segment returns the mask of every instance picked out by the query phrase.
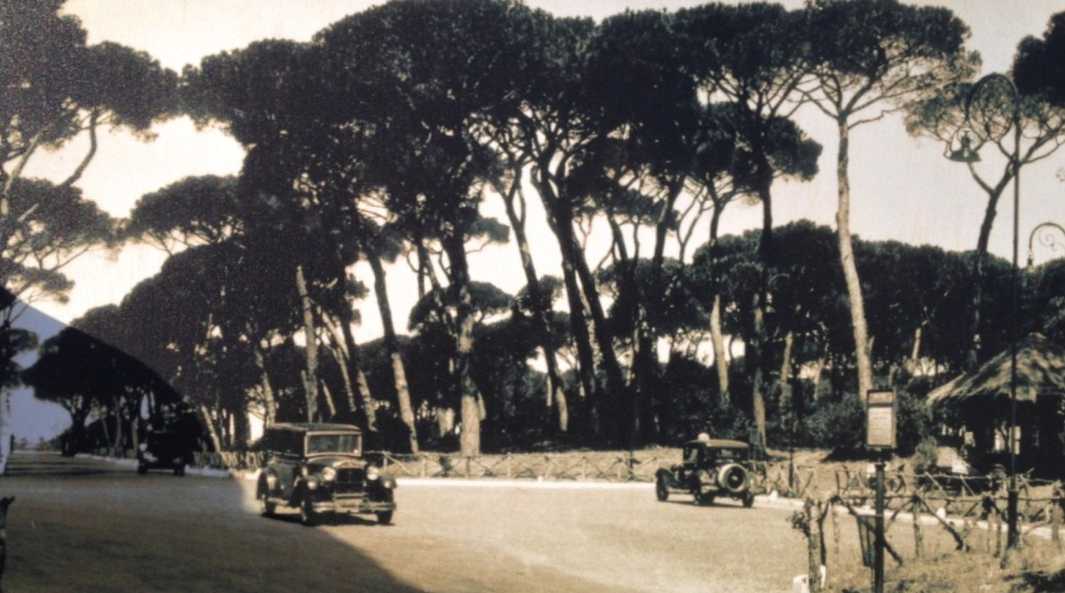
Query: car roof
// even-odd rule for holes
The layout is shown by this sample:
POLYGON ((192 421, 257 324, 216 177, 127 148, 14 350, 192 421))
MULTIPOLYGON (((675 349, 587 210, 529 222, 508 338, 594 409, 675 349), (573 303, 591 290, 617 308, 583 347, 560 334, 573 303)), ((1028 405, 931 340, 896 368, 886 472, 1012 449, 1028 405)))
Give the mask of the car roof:
POLYGON ((710 448, 750 449, 749 444, 741 441, 726 439, 711 439, 709 440, 692 440, 686 443, 685 446, 702 446, 710 448))
POLYGON ((361 433, 360 429, 354 425, 334 423, 275 423, 266 430, 283 430, 301 432, 331 432, 333 431, 361 433))

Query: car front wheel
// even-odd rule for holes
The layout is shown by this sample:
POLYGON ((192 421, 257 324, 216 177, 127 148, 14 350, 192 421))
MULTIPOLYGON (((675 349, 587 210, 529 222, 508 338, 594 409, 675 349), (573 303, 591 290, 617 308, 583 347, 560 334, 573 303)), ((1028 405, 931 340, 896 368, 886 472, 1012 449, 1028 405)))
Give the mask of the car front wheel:
POLYGON ((260 493, 259 499, 261 515, 265 517, 273 517, 276 509, 276 503, 270 502, 268 494, 265 490, 260 493))
POLYGON ((393 511, 382 511, 376 513, 377 518, 379 524, 386 525, 391 524, 393 517, 393 511))
POLYGON ((669 495, 669 490, 664 478, 660 476, 657 478, 655 491, 657 500, 663 502, 667 500, 669 495))
POLYGON ((175 476, 184 476, 185 474, 185 466, 184 464, 180 464, 174 468, 173 472, 175 476))
POLYGON ((137 469, 137 473, 141 475, 143 475, 147 473, 148 469, 146 465, 142 463, 138 465, 137 469))

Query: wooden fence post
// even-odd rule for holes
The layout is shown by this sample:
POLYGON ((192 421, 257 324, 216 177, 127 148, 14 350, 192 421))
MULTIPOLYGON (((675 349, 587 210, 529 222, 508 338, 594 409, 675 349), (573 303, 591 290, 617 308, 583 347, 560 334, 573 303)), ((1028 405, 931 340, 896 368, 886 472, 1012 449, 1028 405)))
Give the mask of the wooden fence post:
POLYGON ((815 535, 814 531, 817 521, 813 503, 811 499, 804 500, 804 512, 808 527, 804 534, 807 540, 808 556, 808 583, 810 593, 817 593, 821 590, 820 575, 820 565, 821 553, 819 548, 818 539, 815 535))
POLYGON ((923 538, 920 523, 920 510, 915 498, 910 501, 910 509, 912 517, 913 529, 915 545, 915 556, 917 559, 921 559, 923 555, 923 538))
POLYGON ((1052 540, 1058 549, 1062 550, 1062 544, 1060 532, 1060 528, 1062 509, 1062 501, 1060 493, 1056 487, 1050 509, 1051 534, 1052 540))

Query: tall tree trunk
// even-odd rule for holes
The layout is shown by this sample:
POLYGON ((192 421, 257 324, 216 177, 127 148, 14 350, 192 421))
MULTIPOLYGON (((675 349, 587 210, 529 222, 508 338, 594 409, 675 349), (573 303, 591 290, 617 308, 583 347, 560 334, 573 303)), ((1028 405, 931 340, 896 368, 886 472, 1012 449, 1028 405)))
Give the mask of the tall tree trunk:
MULTIPOLYGON (((715 291, 710 317, 710 330, 716 371, 718 376, 719 396, 721 404, 728 406, 731 402, 728 352, 725 346, 721 322, 721 296, 715 291)), ((716 206, 711 215, 710 224, 709 243, 712 265, 714 260, 719 230, 720 219, 723 211, 722 207, 716 206)))
MULTIPOLYGON (((103 433, 104 441, 99 448, 106 450, 111 446, 112 439, 111 438, 111 433, 109 425, 109 418, 110 412, 107 406, 104 405, 102 417, 99 420, 103 433)), ((94 444, 98 444, 95 441, 94 444)))
POLYGON ((331 347, 329 349, 338 367, 341 377, 347 405, 352 418, 356 416, 359 406, 351 379, 349 370, 350 366, 350 361, 336 330, 332 326, 327 326, 327 329, 331 347))
POLYGON ((839 144, 837 157, 838 207, 836 218, 840 254, 848 296, 853 333, 858 379, 858 398, 864 402, 866 393, 873 388, 873 377, 870 357, 868 332, 862 290, 854 256, 850 226, 850 204, 851 200, 848 169, 849 163, 849 131, 847 119, 842 119, 838 122, 839 144))
MULTIPOLYGON (((552 333, 547 313, 542 306, 544 296, 535 267, 525 230, 524 218, 518 215, 515 205, 516 195, 520 190, 520 174, 508 190, 499 192, 504 201, 509 222, 514 233, 529 295, 533 303, 533 316, 539 332, 539 348, 544 358, 547 369, 547 381, 546 406, 549 410, 554 405, 557 411, 557 427, 562 432, 568 432, 569 417, 568 406, 558 366, 556 354, 552 341, 552 333)), ((524 198, 520 197, 522 202, 524 211, 524 198)))
MULTIPOLYGON (((572 260, 568 256, 569 250, 563 247, 564 243, 557 229, 557 224, 549 210, 548 222, 560 246, 562 276, 568 304, 570 328, 577 348, 577 369, 579 380, 581 397, 590 399, 592 403, 589 421, 591 432, 599 437, 602 433, 602 421, 607 416, 605 407, 610 405, 605 399, 596 376, 596 357, 586 314, 588 307, 581 292, 572 260)), ((543 200, 547 207, 547 198, 543 200)))
POLYGON ((449 259, 451 289, 457 302, 455 322, 457 331, 454 379, 461 402, 460 408, 462 427, 460 438, 460 451, 463 456, 476 456, 480 454, 480 428, 483 405, 479 400, 480 395, 473 379, 471 366, 474 343, 474 327, 476 320, 474 315, 468 266, 463 238, 459 232, 443 238, 442 243, 449 259))
POLYGON ((407 428, 409 445, 412 453, 418 453, 419 449, 416 421, 406 374, 395 330, 387 287, 385 271, 380 258, 376 253, 368 253, 367 258, 374 273, 374 289, 383 328, 385 348, 390 361, 401 419, 407 428))
POLYGON ((1000 182, 992 188, 988 195, 988 200, 979 233, 973 265, 970 312, 968 320, 969 325, 967 350, 964 365, 966 372, 975 371, 981 362, 982 338, 981 334, 982 314, 984 295, 984 280, 990 236, 997 213, 997 204, 1011 176, 1004 176, 1000 182))
POLYGON ((341 331, 344 339, 345 351, 350 371, 354 373, 356 391, 362 400, 367 430, 371 433, 376 433, 378 429, 376 418, 375 404, 361 363, 361 350, 355 341, 351 328, 354 320, 350 307, 345 307, 341 312, 341 331))
MULTIPOLYGON (((633 409, 630 392, 624 382, 620 365, 613 344, 613 337, 606 321, 606 316, 600 301, 596 281, 588 266, 582 249, 573 232, 573 223, 567 210, 561 208, 555 217, 558 224, 559 240, 572 263, 590 312, 596 341, 598 345, 606 378, 606 388, 608 393, 626 403, 625 410, 630 414, 633 409)), ((618 423, 618 427, 624 430, 617 435, 621 438, 618 444, 625 446, 635 445, 636 433, 631 431, 635 423, 630 417, 629 422, 618 423)))
POLYGON ((915 375, 918 369, 920 358, 924 325, 923 324, 915 329, 914 334, 913 344, 907 366, 907 370, 911 375, 915 375))
POLYGON ((760 293, 754 297, 752 304, 753 310, 753 327, 751 343, 745 346, 745 357, 752 380, 752 413, 758 441, 757 447, 765 448, 767 441, 767 426, 764 390, 764 354, 763 350, 765 329, 764 312, 760 293))
POLYGON ((139 427, 141 415, 140 410, 144 396, 138 393, 133 400, 133 404, 130 411, 129 428, 131 440, 131 448, 135 455, 138 450, 139 446, 139 427))
POLYGON ((122 445, 123 437, 123 402, 121 398, 117 402, 114 409, 115 427, 115 431, 113 436, 112 449, 112 455, 115 457, 124 457, 124 453, 122 445))
MULTIPOLYGON (((329 412, 329 416, 328 420, 334 420, 337 415, 337 410, 335 401, 331 390, 325 381, 320 381, 320 389, 322 392, 324 401, 326 402, 329 412)), ((338 361, 338 364, 343 364, 343 361, 338 361)))
POLYGON ((725 346, 721 323, 721 300, 720 295, 715 295, 713 301, 710 317, 710 327, 711 339, 714 356, 714 362, 718 380, 719 394, 720 401, 723 406, 731 403, 728 353, 725 346))
POLYGON ((318 419, 317 359, 317 341, 312 302, 310 298, 302 265, 296 265, 296 285, 301 305, 305 339, 305 370, 302 375, 307 409, 307 420, 312 423, 318 419))
POLYGON ((277 409, 277 405, 276 398, 268 372, 266 368, 265 357, 261 345, 257 339, 252 347, 253 355, 253 359, 260 376, 260 385, 262 390, 264 402, 264 426, 270 426, 276 421, 277 409))
MULTIPOLYGON (((639 392, 635 394, 636 402, 634 415, 638 418, 638 438, 643 442, 654 442, 658 440, 657 424, 654 420, 655 398, 664 395, 660 385, 660 371, 657 338, 652 328, 649 309, 651 297, 640 289, 638 303, 638 348, 639 392)), ((657 291, 662 284, 665 246, 675 213, 674 208, 683 186, 683 176, 671 181, 667 196, 655 222, 655 238, 651 261, 651 275, 650 290, 657 291)), ((665 286, 664 291, 668 292, 669 288, 665 286)))
POLYGON ((746 345, 746 356, 750 361, 752 371, 752 411, 760 447, 764 448, 767 444, 767 427, 765 397, 766 382, 765 375, 768 341, 765 316, 771 276, 774 264, 772 237, 773 226, 771 185, 772 181, 768 163, 763 163, 764 177, 758 189, 758 194, 762 204, 763 222, 759 243, 759 253, 762 264, 760 276, 759 289, 753 300, 753 320, 751 344, 746 345))
POLYGON ((212 417, 206 405, 200 404, 198 407, 204 424, 208 431, 212 446, 216 452, 221 452, 225 450, 215 422, 212 417))
POLYGON ((12 432, 10 400, 10 390, 6 388, 0 388, 0 477, 6 472, 6 467, 11 453, 10 440, 10 436, 12 432))
POLYGON ((793 420, 795 408, 792 391, 791 379, 792 363, 794 347, 794 335, 792 331, 788 331, 785 336, 781 366, 779 371, 780 395, 779 410, 793 420))

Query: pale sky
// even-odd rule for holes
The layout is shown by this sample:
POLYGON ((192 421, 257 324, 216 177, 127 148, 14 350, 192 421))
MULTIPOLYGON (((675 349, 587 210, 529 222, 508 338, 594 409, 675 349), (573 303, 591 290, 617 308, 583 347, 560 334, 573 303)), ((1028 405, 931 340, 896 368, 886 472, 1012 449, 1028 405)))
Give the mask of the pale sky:
MULTIPOLYGON (((961 166, 945 161, 941 144, 909 137, 898 119, 888 119, 854 132, 851 151, 852 229, 864 238, 933 244, 952 250, 974 249, 985 198, 961 166)), ((185 64, 198 64, 202 57, 268 37, 307 40, 326 25, 375 3, 349 0, 70 0, 65 11, 82 19, 91 43, 113 41, 147 52, 178 73, 185 64)), ((98 154, 79 184, 85 194, 114 216, 126 216, 139 197, 189 175, 238 173, 244 156, 238 144, 217 130, 196 130, 186 118, 159 125, 155 142, 143 143, 121 133, 102 133, 98 154)), ((923 0, 915 3, 944 5, 951 8, 973 29, 969 47, 981 52, 986 72, 1007 70, 1018 42, 1025 35, 1042 35, 1050 15, 1065 8, 1060 0, 923 0)), ((93 307, 120 301, 137 282, 158 272, 165 255, 145 246, 128 246, 116 257, 91 253, 67 269, 76 284, 67 303, 41 302, 37 308, 66 323, 93 307)), ((819 176, 811 183, 775 185, 775 222, 781 224, 804 217, 833 227, 836 202, 834 127, 818 115, 800 117, 802 127, 824 146, 819 176)), ((1049 161, 1022 170, 1021 243, 1031 228, 1046 219, 1065 224, 1065 185, 1055 179, 1055 172, 1065 165, 1065 149, 1049 161)), ((471 257, 472 278, 494 283, 513 294, 525 284, 514 244, 489 248, 471 257)), ((584 15, 599 19, 629 8, 680 8, 701 2, 678 0, 585 1, 540 0, 527 3, 558 15, 584 15)), ((529 232, 539 273, 560 274, 557 246, 531 193, 529 232)), ((84 153, 85 142, 72 142, 60 152, 37 157, 28 169, 27 175, 60 179, 73 169, 84 153)), ((414 274, 402 263, 391 270, 389 289, 400 331, 405 331, 407 312, 417 296, 414 274)), ((725 212, 722 233, 739 232, 760 225, 759 207, 738 205, 725 212)), ((1012 208, 1004 198, 990 244, 993 253, 1009 258, 1012 208)), ((356 337, 364 342, 380 335, 380 322, 372 295, 359 304, 363 320, 356 337)), ((505 214, 497 199, 489 197, 484 212, 505 221, 505 214)), ((591 245, 588 261, 597 262, 607 247, 605 237, 591 245)), ((368 268, 359 265, 355 273, 372 287, 368 268)), ((1037 253, 1038 262, 1054 256, 1050 253, 1037 253)), ((698 235, 697 244, 706 239, 705 226, 698 235)), ((801 6, 801 0, 783 2, 790 7, 801 6)))

